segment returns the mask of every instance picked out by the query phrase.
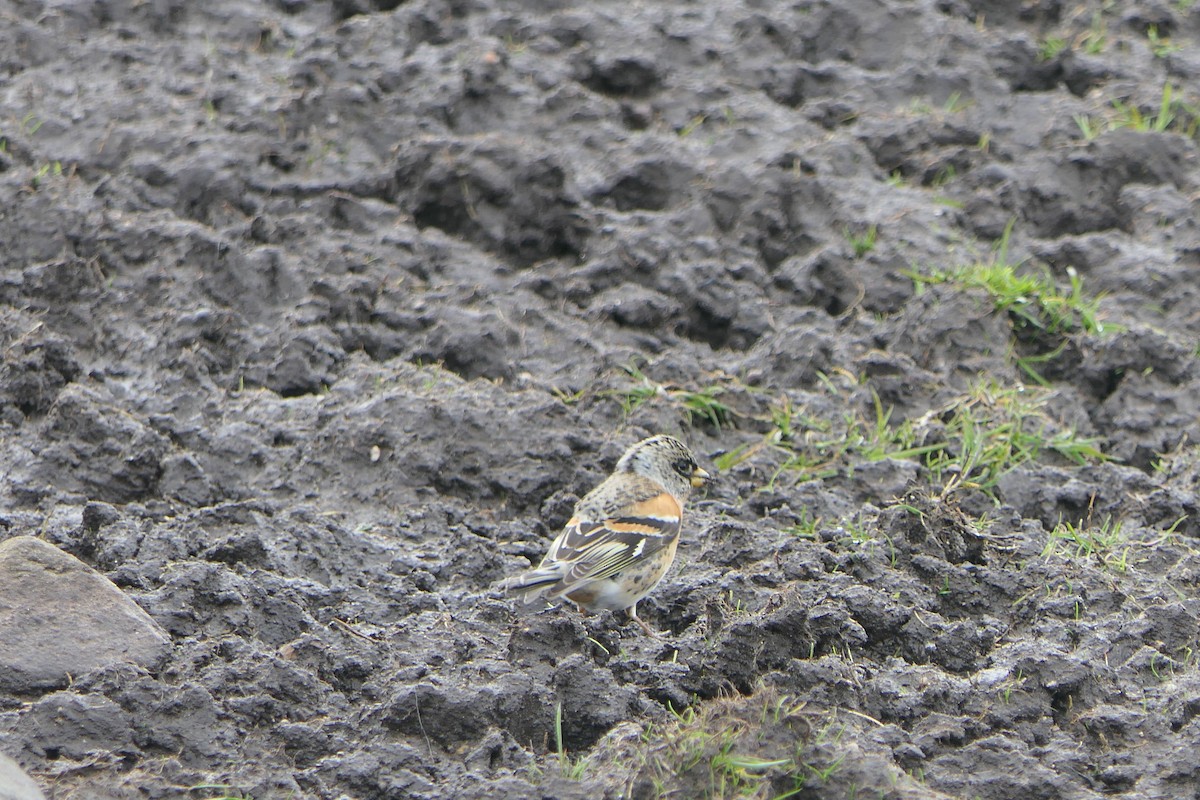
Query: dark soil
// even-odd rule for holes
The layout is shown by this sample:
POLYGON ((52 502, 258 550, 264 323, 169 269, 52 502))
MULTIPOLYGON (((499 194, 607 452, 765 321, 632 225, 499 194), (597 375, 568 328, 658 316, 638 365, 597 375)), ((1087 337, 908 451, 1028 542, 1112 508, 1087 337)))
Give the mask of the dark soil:
POLYGON ((132 597, 172 638, 162 669, 106 668, 0 698, 0 743, 56 800, 104 798, 544 798, 753 796, 935 798, 1171 798, 1200 796, 1200 457, 1200 229, 1197 222, 1200 16, 1190 2, 899 0, 695 3, 430 1, 0 2, 0 420, 5 438, 0 538, 33 533, 86 561, 132 597), (493 586, 539 558, 578 497, 605 475, 626 445, 655 431, 682 435, 709 464, 747 455, 690 508, 676 567, 638 611, 665 635, 655 640, 617 616, 519 609, 493 586), (935 437, 946 407, 983 382, 1043 397, 1046 432, 1077 430, 1112 460, 1045 453, 1002 472, 990 491, 959 484, 913 455, 878 459, 854 450, 827 472, 780 469, 790 452, 813 455, 878 409, 935 437), (1039 330, 960 283, 917 286, 909 275, 989 260, 1011 221, 1007 260, 1100 299, 1101 329, 1039 330), (701 726, 751 731, 738 746, 792 764, 717 769, 713 739, 690 762, 682 737, 701 726), (1090 532, 1092 544, 1051 539, 1063 521, 1090 532), (694 393, 708 390, 730 409, 705 417, 694 393), (790 441, 770 421, 786 407, 795 413, 790 441), (1173 119, 1158 116, 1165 84, 1174 87, 1173 119), (556 709, 569 762, 557 756, 556 709))

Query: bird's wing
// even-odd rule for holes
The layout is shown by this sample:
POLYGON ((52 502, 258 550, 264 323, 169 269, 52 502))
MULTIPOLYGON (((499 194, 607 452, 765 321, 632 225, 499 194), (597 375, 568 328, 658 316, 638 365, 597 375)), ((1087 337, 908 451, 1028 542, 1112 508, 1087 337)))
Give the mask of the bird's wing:
POLYGON ((678 501, 667 492, 629 505, 627 513, 600 520, 573 518, 553 544, 542 565, 569 565, 553 595, 562 595, 584 582, 606 579, 620 573, 634 563, 670 545, 680 533, 682 513, 678 501))

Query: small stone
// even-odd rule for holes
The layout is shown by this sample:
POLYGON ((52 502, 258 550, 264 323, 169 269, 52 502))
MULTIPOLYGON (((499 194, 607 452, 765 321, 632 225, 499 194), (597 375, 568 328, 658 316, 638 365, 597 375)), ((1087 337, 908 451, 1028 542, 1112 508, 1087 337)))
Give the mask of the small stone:
POLYGON ((0 800, 45 800, 44 795, 34 782, 20 767, 15 761, 0 753, 0 800))
POLYGON ((101 528, 116 522, 120 517, 120 512, 112 505, 105 503, 92 501, 86 504, 82 513, 82 523, 85 530, 92 533, 98 532, 101 528))
POLYGON ((0 543, 0 586, 5 587, 0 597, 0 689, 23 693, 66 685, 71 677, 107 666, 129 662, 153 669, 167 657, 171 640, 145 612, 108 579, 74 557, 35 537, 19 536, 0 543))

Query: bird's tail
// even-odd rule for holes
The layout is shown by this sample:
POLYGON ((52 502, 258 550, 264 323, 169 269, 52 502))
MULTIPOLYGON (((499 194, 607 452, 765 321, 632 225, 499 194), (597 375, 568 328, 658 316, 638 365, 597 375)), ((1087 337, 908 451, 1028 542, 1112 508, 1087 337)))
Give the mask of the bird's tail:
POLYGON ((540 567, 504 580, 500 584, 501 590, 520 595, 525 604, 529 604, 544 596, 554 588, 563 578, 562 564, 548 567, 540 567))

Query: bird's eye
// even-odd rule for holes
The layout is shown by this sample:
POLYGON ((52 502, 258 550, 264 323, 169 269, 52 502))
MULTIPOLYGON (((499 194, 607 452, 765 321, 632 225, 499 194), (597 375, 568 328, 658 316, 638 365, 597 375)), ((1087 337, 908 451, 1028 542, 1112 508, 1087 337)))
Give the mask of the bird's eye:
POLYGON ((695 470, 695 464, 691 461, 687 459, 681 459, 674 462, 674 469, 680 474, 684 476, 691 476, 695 470))

